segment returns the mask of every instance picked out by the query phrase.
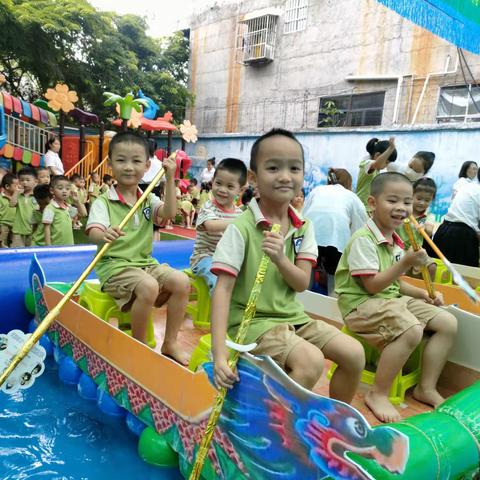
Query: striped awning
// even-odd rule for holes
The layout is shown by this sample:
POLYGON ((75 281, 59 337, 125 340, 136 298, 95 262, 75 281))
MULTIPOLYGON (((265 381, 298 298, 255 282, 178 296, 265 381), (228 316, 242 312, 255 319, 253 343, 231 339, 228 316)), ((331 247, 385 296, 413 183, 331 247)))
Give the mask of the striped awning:
POLYGON ((53 113, 38 107, 19 98, 13 96, 6 92, 1 92, 0 97, 0 105, 2 103, 6 114, 17 114, 22 118, 28 121, 39 122, 49 127, 55 128, 57 125, 57 119, 53 113))
POLYGON ((476 54, 480 54, 480 0, 376 0, 380 3, 393 10, 403 17, 441 37, 456 46, 464 49, 476 54))

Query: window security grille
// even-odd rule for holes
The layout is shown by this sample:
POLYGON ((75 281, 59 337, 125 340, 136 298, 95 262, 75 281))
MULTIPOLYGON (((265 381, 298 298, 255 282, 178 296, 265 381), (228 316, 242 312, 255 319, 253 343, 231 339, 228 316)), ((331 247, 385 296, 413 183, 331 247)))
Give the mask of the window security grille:
POLYGON ((480 87, 470 85, 464 86, 454 86, 444 87, 440 89, 440 94, 437 109, 437 123, 443 123, 466 122, 480 122, 480 87))
POLYGON ((308 4, 308 0, 287 0, 286 4, 285 13, 284 34, 305 30, 307 22, 308 4))
POLYGON ((242 21, 237 25, 237 41, 236 45, 237 57, 237 62, 244 64, 268 63, 274 59, 274 55, 278 15, 267 14, 242 21))

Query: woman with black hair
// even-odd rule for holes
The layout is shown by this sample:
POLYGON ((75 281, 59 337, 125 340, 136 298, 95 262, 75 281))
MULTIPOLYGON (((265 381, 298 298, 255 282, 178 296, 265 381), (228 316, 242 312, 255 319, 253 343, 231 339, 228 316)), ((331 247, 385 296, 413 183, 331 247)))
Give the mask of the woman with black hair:
POLYGON ((472 161, 465 161, 462 165, 458 175, 459 179, 453 184, 452 191, 452 200, 463 186, 470 183, 477 183, 478 181, 477 176, 479 172, 478 166, 476 162, 472 161))

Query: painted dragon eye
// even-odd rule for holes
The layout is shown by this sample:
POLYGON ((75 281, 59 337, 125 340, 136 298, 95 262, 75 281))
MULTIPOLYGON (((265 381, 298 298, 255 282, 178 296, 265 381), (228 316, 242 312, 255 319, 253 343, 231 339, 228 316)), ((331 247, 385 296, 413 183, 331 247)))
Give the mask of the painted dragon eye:
POLYGON ((350 429, 352 433, 361 438, 365 438, 367 435, 367 430, 364 424, 358 419, 350 417, 346 421, 347 425, 350 429))

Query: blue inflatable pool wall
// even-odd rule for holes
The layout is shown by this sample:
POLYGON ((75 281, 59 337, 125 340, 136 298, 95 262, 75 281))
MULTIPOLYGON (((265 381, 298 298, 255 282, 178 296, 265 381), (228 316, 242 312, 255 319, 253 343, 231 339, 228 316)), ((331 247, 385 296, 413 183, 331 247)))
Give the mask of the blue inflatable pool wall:
MULTIPOLYGON (((0 333, 5 333, 13 329, 27 330, 32 315, 27 312, 24 303, 24 294, 29 287, 28 271, 33 254, 35 253, 44 271, 48 282, 72 282, 78 278, 94 257, 97 248, 92 245, 79 245, 77 246, 53 247, 40 247, 13 249, 0 249, 0 303, 3 313, 0 317, 0 333)), ((161 263, 167 263, 177 269, 183 269, 188 267, 194 242, 190 240, 180 241, 166 241, 154 243, 153 256, 161 263)), ((94 273, 88 278, 95 278, 94 273)))

